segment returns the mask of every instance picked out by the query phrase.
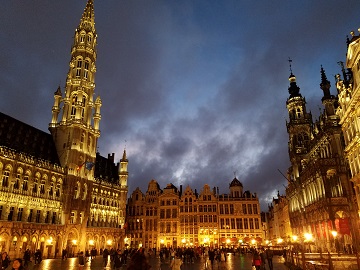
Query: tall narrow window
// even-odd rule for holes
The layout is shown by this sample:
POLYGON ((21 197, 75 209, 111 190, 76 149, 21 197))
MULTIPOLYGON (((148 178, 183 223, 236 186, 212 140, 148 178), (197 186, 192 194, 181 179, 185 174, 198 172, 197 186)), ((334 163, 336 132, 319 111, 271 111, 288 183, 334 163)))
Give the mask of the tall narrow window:
POLYGON ((36 223, 40 223, 41 211, 42 210, 37 210, 36 213, 36 223))
POLYGON ((50 219, 50 211, 48 211, 46 212, 45 223, 49 223, 50 219))
MULTIPOLYGON (((55 183, 51 182, 49 190, 49 197, 52 198, 54 193, 54 184, 55 183)), ((53 179, 52 180, 53 182, 53 179)))
POLYGON ((76 71, 75 77, 78 78, 80 78, 81 75, 82 61, 80 58, 77 62, 76 71))
POLYGON ((89 68, 89 62, 87 61, 85 61, 84 66, 84 78, 87 79, 88 78, 89 68))
POLYGON ((40 187, 40 194, 45 194, 45 186, 46 178, 44 178, 41 180, 40 187))
POLYGON ((229 214, 229 205, 227 204, 223 205, 225 206, 225 214, 229 214))
POLYGON ((70 220, 70 224, 74 224, 75 222, 75 212, 71 212, 70 220))
POLYGON ((246 218, 244 218, 244 229, 248 229, 248 219, 246 218))
POLYGON ((255 229, 259 229, 259 219, 255 218, 257 219, 254 219, 255 223, 255 229))
POLYGON ((19 189, 20 185, 21 173, 22 172, 18 170, 17 175, 16 173, 16 178, 14 184, 14 189, 19 189))
POLYGON ((2 186, 4 187, 8 187, 10 172, 9 167, 8 169, 7 167, 3 173, 2 182, 2 186))
POLYGON ((56 224, 56 217, 57 213, 55 212, 53 212, 52 221, 51 223, 54 224, 56 224))
POLYGON ((251 218, 249 219, 250 229, 254 229, 254 226, 253 219, 251 218))
POLYGON ((38 175, 36 175, 34 181, 34 183, 32 191, 33 193, 37 193, 38 191, 39 178, 38 175))
POLYGON ((248 214, 252 214, 252 205, 250 204, 248 204, 248 214))
POLYGON ((33 216, 33 209, 30 209, 29 211, 29 215, 27 220, 28 222, 32 222, 33 216))
POLYGON ((71 118, 75 118, 76 114, 76 110, 77 96, 73 96, 72 99, 71 115, 71 118))
POLYGON ((253 204, 253 212, 254 214, 258 214, 258 210, 256 209, 258 209, 256 204, 253 204))
POLYGON ((60 183, 59 182, 56 186, 56 193, 55 194, 58 199, 60 197, 60 193, 61 189, 60 183))
POLYGON ((23 209, 24 208, 18 208, 17 219, 17 221, 22 221, 23 209))
POLYGON ((13 219, 14 211, 14 207, 10 207, 10 210, 8 216, 8 221, 12 221, 13 219))
POLYGON ((26 173, 23 180, 22 189, 25 191, 29 190, 28 189, 28 185, 29 175, 30 174, 26 173))

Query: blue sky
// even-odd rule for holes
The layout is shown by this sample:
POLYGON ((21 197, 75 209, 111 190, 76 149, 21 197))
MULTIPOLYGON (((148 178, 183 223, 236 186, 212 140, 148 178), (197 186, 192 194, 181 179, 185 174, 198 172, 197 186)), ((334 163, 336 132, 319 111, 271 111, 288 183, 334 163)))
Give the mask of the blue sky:
MULTIPOLYGON (((220 188, 221 193, 228 193, 228 185, 234 177, 234 171, 246 190, 258 193, 264 211, 279 189, 283 194, 286 181, 278 170, 286 174, 289 163, 287 148, 288 138, 285 124, 288 117, 285 103, 288 97, 289 57, 293 60, 292 65, 302 95, 306 97, 308 109, 317 117, 321 108, 320 69, 322 64, 332 85, 331 92, 336 95, 333 76, 341 71, 337 62, 346 60, 346 36, 360 27, 360 2, 354 0, 250 1, 165 1, 95 0, 95 18, 98 37, 98 53, 95 94, 101 96, 103 102, 99 151, 104 156, 114 152, 119 160, 126 143, 129 162, 129 193, 139 186, 144 193, 150 180, 156 179, 162 188, 168 183, 187 185, 200 191, 205 183, 220 188)), ((0 111, 45 131, 51 119, 53 95, 59 84, 64 88, 73 36, 85 6, 86 0, 36 1, 4 0, 0 12, 0 111)))

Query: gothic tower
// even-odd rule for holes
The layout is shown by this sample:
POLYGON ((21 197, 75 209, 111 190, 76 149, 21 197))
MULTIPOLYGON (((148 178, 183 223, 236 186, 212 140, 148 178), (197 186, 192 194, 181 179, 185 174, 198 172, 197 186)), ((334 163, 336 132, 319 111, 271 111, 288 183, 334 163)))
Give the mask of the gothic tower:
POLYGON ((120 158, 119 170, 119 174, 120 186, 123 187, 127 187, 128 173, 128 168, 127 170, 128 164, 128 160, 126 155, 126 151, 124 148, 123 156, 121 160, 120 158))
POLYGON ((311 113, 308 113, 306 109, 306 102, 304 97, 300 93, 300 89, 297 85, 295 75, 291 72, 289 77, 290 85, 288 89, 290 95, 286 103, 289 115, 289 122, 286 123, 287 127, 287 131, 289 135, 289 148, 289 155, 292 166, 291 165, 292 171, 290 174, 291 178, 298 178, 302 168, 303 163, 307 161, 304 158, 308 151, 312 132, 312 117, 311 113))
POLYGON ((66 169, 67 176, 66 183, 64 183, 64 193, 67 197, 65 200, 64 209, 65 219, 63 223, 86 224, 85 215, 88 210, 86 207, 89 196, 92 181, 94 180, 94 173, 92 169, 95 163, 96 156, 97 142, 100 135, 99 124, 101 117, 100 113, 101 101, 99 96, 94 100, 96 61, 97 54, 96 50, 97 40, 94 18, 94 9, 93 0, 88 0, 79 24, 75 31, 74 40, 71 50, 71 59, 69 65, 69 70, 67 75, 64 96, 62 96, 60 86, 54 94, 55 101, 52 110, 52 118, 49 128, 55 143, 61 166, 66 169), (62 109, 59 108, 62 102, 62 109), (60 112, 62 113, 59 120, 60 112))

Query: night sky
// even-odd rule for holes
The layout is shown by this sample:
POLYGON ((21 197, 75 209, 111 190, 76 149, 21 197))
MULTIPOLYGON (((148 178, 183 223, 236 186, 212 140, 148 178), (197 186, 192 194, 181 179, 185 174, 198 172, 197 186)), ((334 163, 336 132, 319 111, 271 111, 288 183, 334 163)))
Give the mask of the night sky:
MULTIPOLYGON (((167 184, 190 186, 200 192, 204 184, 219 187, 221 193, 227 193, 229 184, 235 175, 244 184, 244 189, 259 194, 263 212, 279 191, 283 195, 287 181, 280 172, 285 174, 290 164, 287 150, 288 136, 286 129, 289 67, 288 57, 292 59, 292 68, 302 95, 306 97, 308 110, 317 118, 321 107, 320 68, 322 64, 332 85, 331 93, 336 94, 334 75, 342 71, 337 62, 346 60, 346 36, 360 27, 360 0, 246 1, 208 1, 95 0, 95 18, 98 37, 98 52, 95 96, 100 95, 102 101, 100 129, 102 133, 97 147, 102 156, 115 152, 115 159, 119 160, 125 147, 129 161, 129 195, 138 185, 144 193, 151 178, 157 180, 163 189, 167 184)), ((0 111, 46 132, 51 119, 51 111, 54 100, 53 95, 59 85, 64 89, 73 36, 86 4, 86 0, 37 1, 2 0, 0 11, 0 111)))

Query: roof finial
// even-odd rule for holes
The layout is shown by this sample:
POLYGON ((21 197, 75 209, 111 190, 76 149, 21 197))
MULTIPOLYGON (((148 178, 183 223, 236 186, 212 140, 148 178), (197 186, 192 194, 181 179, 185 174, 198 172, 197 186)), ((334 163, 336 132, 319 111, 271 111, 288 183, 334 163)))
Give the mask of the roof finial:
POLYGON ((292 74, 293 74, 292 70, 292 66, 291 62, 292 64, 292 60, 289 56, 288 60, 289 64, 289 69, 291 73, 292 74))
POLYGON ((232 173, 234 173, 234 178, 236 178, 236 175, 237 171, 236 170, 232 173))

